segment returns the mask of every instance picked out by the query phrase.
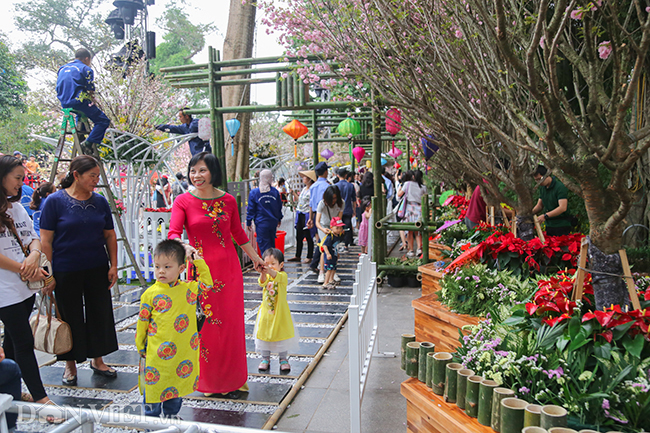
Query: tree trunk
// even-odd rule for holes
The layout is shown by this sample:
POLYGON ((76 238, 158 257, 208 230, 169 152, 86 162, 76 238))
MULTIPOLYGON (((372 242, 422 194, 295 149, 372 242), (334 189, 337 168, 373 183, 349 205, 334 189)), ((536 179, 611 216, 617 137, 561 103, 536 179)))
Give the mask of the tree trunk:
MULTIPOLYGON (((251 3, 244 3, 240 0, 230 0, 230 6, 228 24, 223 50, 223 60, 229 60, 252 57, 254 43, 256 7, 251 3)), ((237 114, 224 114, 224 121, 236 117, 241 123, 240 129, 235 139, 234 156, 228 144, 226 148, 226 167, 228 179, 232 181, 237 181, 241 179, 247 179, 249 175, 249 151, 250 113, 239 113, 237 114)), ((250 105, 250 85, 222 86, 222 101, 224 107, 250 105)), ((227 76, 222 79, 238 79, 249 78, 250 75, 227 76)), ((223 131, 226 144, 231 141, 227 131, 223 131)), ((249 68, 249 66, 228 68, 235 69, 249 68)))

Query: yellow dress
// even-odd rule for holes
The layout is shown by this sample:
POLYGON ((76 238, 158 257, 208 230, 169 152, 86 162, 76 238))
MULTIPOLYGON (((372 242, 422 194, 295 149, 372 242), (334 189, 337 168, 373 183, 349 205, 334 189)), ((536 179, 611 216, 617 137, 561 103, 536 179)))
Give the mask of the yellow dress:
POLYGON ((140 375, 140 390, 145 391, 146 403, 157 403, 191 394, 196 389, 199 373, 199 347, 200 341, 197 329, 196 312, 196 301, 199 293, 212 287, 213 281, 205 261, 201 259, 193 261, 198 271, 200 281, 183 282, 179 281, 172 285, 156 282, 142 294, 136 333, 136 345, 140 354, 146 354, 144 371, 140 375))
POLYGON ((287 289, 288 277, 285 272, 278 272, 274 278, 267 274, 265 281, 258 279, 258 283, 263 289, 263 296, 262 303, 259 308, 257 318, 254 335, 256 339, 256 350, 260 351, 265 350, 269 350, 276 353, 292 350, 297 347, 298 340, 298 336, 295 331, 287 299, 287 289))

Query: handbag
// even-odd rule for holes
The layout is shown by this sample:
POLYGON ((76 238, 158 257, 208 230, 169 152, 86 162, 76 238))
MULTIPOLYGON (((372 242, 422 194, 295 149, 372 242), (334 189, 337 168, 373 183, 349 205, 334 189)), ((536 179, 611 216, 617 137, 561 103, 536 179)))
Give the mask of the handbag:
MULTIPOLYGON (((39 251, 40 255, 40 262, 39 264, 40 268, 45 270, 48 276, 44 280, 31 282, 28 281, 27 284, 29 289, 34 291, 38 291, 47 285, 49 285, 53 279, 51 263, 50 262, 45 254, 39 251)), ((14 236, 18 242, 26 258, 29 256, 29 252, 22 242, 16 230, 15 225, 11 224, 11 230, 14 236)))
POLYGON ((403 196, 403 197, 398 206, 397 216, 400 218, 404 218, 406 211, 407 200, 408 192, 408 184, 407 187, 403 196))
POLYGON ((43 301, 43 297, 41 297, 37 314, 30 319, 30 325, 34 339, 34 348, 50 354, 59 355, 69 352, 73 346, 72 335, 70 326, 65 322, 58 318, 60 315, 56 301, 50 296, 48 296, 50 302, 46 315, 42 314, 43 301), (54 305, 55 311, 55 317, 52 316, 52 305, 54 305))

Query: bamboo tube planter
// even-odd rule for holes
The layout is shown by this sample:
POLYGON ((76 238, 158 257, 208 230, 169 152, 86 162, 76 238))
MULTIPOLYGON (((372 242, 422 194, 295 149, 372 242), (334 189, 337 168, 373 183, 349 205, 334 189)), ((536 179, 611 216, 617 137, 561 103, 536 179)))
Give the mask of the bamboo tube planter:
POLYGON ((577 432, 580 433, 600 433, 594 430, 588 429, 587 429, 583 429, 577 432))
POLYGON ((522 431, 522 433, 548 433, 547 430, 537 426, 527 426, 529 427, 525 427, 522 431))
POLYGON ((432 389, 435 394, 440 395, 444 395, 444 389, 446 377, 446 365, 451 362, 452 358, 452 354, 445 352, 439 352, 434 354, 433 360, 432 383, 432 389))
POLYGON ((467 386, 467 379, 471 376, 475 376, 475 371, 468 369, 462 369, 457 372, 456 405, 461 409, 465 409, 465 402, 467 386))
POLYGON ((491 425, 492 429, 496 432, 501 432, 501 413, 502 409, 501 404, 501 400, 508 398, 514 397, 514 391, 507 388, 499 387, 494 389, 492 401, 492 406, 491 425))
POLYGON ((533 426, 540 426, 540 422, 541 412, 542 406, 535 404, 530 404, 526 407, 524 417, 524 427, 533 426))
POLYGON ((528 404, 525 400, 514 398, 504 398, 500 400, 500 423, 501 433, 520 433, 524 426, 524 419, 525 409, 528 404))
POLYGON ((479 423, 486 426, 491 426, 492 404, 493 391, 499 384, 494 380, 484 379, 481 383, 479 387, 478 419, 479 423))
MULTIPOLYGON (((570 428, 562 427, 554 427, 547 431, 550 433, 577 433, 579 432, 575 430, 570 428)), ((622 433, 620 432, 611 432, 611 431, 607 433, 622 433)))
POLYGON ((480 384, 483 380, 483 377, 479 376, 470 376, 467 380, 466 394, 465 399, 465 411, 468 416, 475 418, 477 418, 478 413, 479 401, 479 394, 480 384))
POLYGON ((434 343, 428 342, 421 342, 420 345, 419 352, 418 375, 418 379, 422 382, 426 383, 427 365, 427 354, 434 351, 435 347, 434 343))
POLYGON ((567 427, 567 410, 559 406, 553 405, 546 405, 541 408, 540 426, 548 430, 553 427, 567 427))
POLYGON ((432 382, 433 372, 434 360, 435 352, 428 352, 427 354, 426 365, 426 379, 425 383, 427 387, 432 388, 432 382))
POLYGON ((406 349, 405 370, 407 375, 411 377, 417 378, 418 374, 418 363, 419 347, 419 343, 413 341, 408 343, 406 349))
POLYGON ((405 370, 406 351, 406 347, 407 343, 416 341, 415 340, 415 335, 413 334, 402 334, 401 337, 401 370, 405 370))
POLYGON ((450 363, 446 365, 446 376, 445 383, 444 398, 445 402, 452 403, 456 403, 457 399, 457 372, 463 368, 462 364, 456 363, 450 363))

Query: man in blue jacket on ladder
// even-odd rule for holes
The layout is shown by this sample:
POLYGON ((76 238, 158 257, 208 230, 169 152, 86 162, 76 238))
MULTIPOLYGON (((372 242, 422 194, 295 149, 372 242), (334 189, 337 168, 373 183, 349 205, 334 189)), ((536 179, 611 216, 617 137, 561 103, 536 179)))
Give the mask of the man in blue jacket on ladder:
MULTIPOLYGON (((90 66, 92 57, 89 51, 82 47, 75 52, 75 60, 61 67, 58 72, 56 89, 62 108, 71 108, 93 121, 94 127, 81 146, 84 154, 93 155, 93 144, 97 145, 102 142, 106 130, 110 124, 109 118, 96 106, 93 96, 95 90, 94 81, 94 72, 90 66)), ((77 115, 77 125, 81 116, 77 115)))
MULTIPOLYGON (((177 134, 185 134, 198 133, 199 129, 199 119, 193 119, 190 114, 184 112, 190 108, 185 107, 179 111, 179 119, 182 125, 177 125, 163 124, 156 126, 156 129, 165 132, 177 134)), ((212 152, 209 141, 205 141, 198 137, 192 138, 189 142, 189 148, 192 156, 202 152, 212 152)))

